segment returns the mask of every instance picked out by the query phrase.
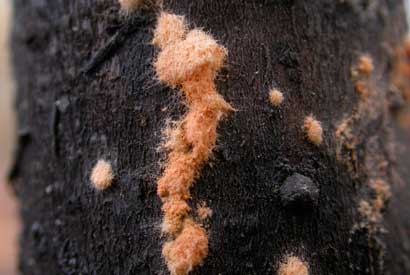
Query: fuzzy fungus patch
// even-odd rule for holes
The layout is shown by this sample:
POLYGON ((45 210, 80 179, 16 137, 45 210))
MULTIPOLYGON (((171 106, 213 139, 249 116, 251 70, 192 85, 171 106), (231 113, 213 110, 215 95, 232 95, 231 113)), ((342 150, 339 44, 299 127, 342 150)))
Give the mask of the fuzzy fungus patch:
POLYGON ((122 11, 126 13, 132 13, 143 8, 147 8, 160 7, 162 6, 162 0, 119 0, 120 6, 122 11))
POLYGON ((355 89, 358 94, 359 94, 362 99, 367 99, 369 96, 370 92, 367 82, 363 80, 357 80, 355 84, 355 89))
POLYGON ((171 274, 179 275, 183 275, 187 274, 197 266, 203 263, 203 260, 208 256, 208 238, 205 230, 199 225, 194 222, 190 219, 186 219, 184 223, 183 229, 176 239, 165 243, 163 250, 163 254, 167 261, 168 268, 171 274))
POLYGON ((369 77, 372 73, 374 69, 374 66, 372 58, 368 55, 364 55, 360 57, 358 61, 358 65, 354 68, 352 70, 352 76, 355 77, 369 77))
POLYGON ((104 190, 110 187, 114 178, 114 174, 110 163, 104 160, 99 160, 96 164, 92 170, 91 174, 90 179, 94 187, 98 190, 104 190))
POLYGON ((204 203, 197 205, 197 214, 199 218, 199 219, 203 221, 208 219, 212 217, 213 212, 211 208, 207 207, 205 203, 204 203))
POLYGON ((369 202, 362 199, 359 203, 359 213, 371 223, 375 223, 379 222, 382 218, 382 213, 386 206, 386 202, 390 199, 391 195, 390 187, 384 180, 380 179, 374 179, 369 181, 369 186, 375 193, 375 198, 369 202))
POLYGON ((307 137, 309 141, 318 146, 319 145, 323 142, 323 129, 320 122, 313 117, 313 115, 310 115, 304 119, 304 127, 306 134, 307 137))
POLYGON ((271 89, 269 93, 269 98, 270 102, 273 106, 278 107, 281 105, 284 100, 284 98, 283 93, 276 89, 271 89))
POLYGON ((370 55, 364 55, 360 57, 356 66, 352 68, 351 73, 352 71, 352 77, 354 78, 355 82, 355 88, 356 92, 362 97, 360 98, 364 100, 368 98, 370 94, 370 88, 369 90, 368 80, 374 70, 374 67, 373 60, 370 55))
POLYGON ((392 84, 398 88, 401 91, 403 98, 406 102, 410 102, 410 36, 404 40, 403 45, 396 50, 396 58, 392 75, 392 84))
POLYGON ((285 261, 281 263, 278 271, 278 275, 309 275, 309 268, 307 263, 294 256, 289 256, 285 261))
POLYGON ((185 116, 165 131, 165 148, 169 151, 164 171, 158 182, 157 192, 162 200, 164 217, 162 226, 162 230, 171 240, 164 245, 163 252, 168 267, 172 274, 186 274, 195 267, 201 264, 208 254, 208 238, 204 229, 193 221, 189 214, 191 210, 187 202, 191 198, 190 189, 200 174, 202 167, 209 159, 215 146, 217 137, 217 128, 220 120, 228 113, 235 110, 217 92, 214 81, 217 73, 224 63, 228 51, 216 42, 210 35, 198 29, 188 30, 184 17, 162 12, 159 16, 152 43, 161 49, 154 64, 158 79, 163 83, 173 88, 179 88, 185 96, 188 110, 185 116))

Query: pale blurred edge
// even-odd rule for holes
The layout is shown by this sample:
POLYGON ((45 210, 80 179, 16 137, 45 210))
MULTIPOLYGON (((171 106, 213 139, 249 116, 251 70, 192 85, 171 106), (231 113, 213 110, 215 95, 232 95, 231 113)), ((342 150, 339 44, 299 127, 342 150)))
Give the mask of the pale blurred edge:
POLYGON ((11 13, 11 0, 0 0, 0 275, 13 275, 17 274, 17 241, 19 229, 17 209, 14 197, 6 181, 5 177, 12 161, 12 153, 14 149, 15 134, 16 132, 14 108, 13 109, 14 91, 14 84, 10 62, 9 47, 9 33, 11 13))

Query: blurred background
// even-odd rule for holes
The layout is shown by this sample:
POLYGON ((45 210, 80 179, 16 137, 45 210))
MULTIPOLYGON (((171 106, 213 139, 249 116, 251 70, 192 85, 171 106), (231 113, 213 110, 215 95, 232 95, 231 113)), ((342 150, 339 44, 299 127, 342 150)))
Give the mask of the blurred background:
POLYGON ((7 170, 10 165, 13 148, 13 144, 15 133, 15 118, 13 110, 13 96, 14 84, 12 80, 12 70, 10 65, 9 54, 8 39, 11 15, 11 0, 0 0, 0 275, 12 275, 17 274, 16 269, 17 247, 19 227, 17 209, 13 194, 6 181, 7 170))
MULTIPOLYGON (((0 275, 13 275, 17 274, 17 254, 19 226, 17 207, 12 191, 6 180, 7 171, 12 161, 12 153, 14 149, 14 143, 16 131, 15 118, 13 107, 14 83, 12 77, 12 69, 10 63, 9 47, 8 43, 9 37, 9 29, 11 25, 11 4, 12 0, 0 0, 0 275)), ((404 0, 406 4, 406 8, 409 12, 410 10, 410 0, 404 0)), ((410 12, 408 13, 408 21, 410 26, 410 12)))

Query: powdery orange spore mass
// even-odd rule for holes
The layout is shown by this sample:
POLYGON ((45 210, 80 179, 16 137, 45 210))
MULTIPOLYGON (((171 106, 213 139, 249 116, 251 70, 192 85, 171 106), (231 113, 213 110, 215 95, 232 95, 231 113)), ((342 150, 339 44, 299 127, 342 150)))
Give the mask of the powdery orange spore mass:
POLYGON ((283 263, 281 263, 278 273, 278 275, 309 275, 309 270, 307 262, 301 261, 298 257, 292 256, 286 259, 283 263))
POLYGON ((170 270, 173 274, 185 274, 201 263, 207 255, 208 247, 208 241, 205 230, 189 217, 190 208, 187 203, 190 198, 190 189, 194 182, 200 175, 201 168, 209 159, 215 146, 217 137, 217 128, 220 120, 229 112, 234 110, 217 92, 214 81, 218 71, 223 65, 228 51, 216 42, 211 36, 200 30, 195 29, 188 32, 188 28, 183 17, 163 12, 158 19, 157 25, 154 35, 153 44, 161 48, 154 66, 159 80, 171 87, 181 89, 187 101, 188 111, 184 118, 165 131, 166 140, 165 147, 169 152, 163 175, 159 180, 157 191, 163 202, 164 218, 162 228, 163 232, 174 239, 164 246, 163 254, 170 270))
POLYGON ((175 240, 165 243, 163 250, 163 254, 167 260, 167 266, 171 273, 177 275, 183 275, 187 274, 197 266, 203 263, 203 260, 208 256, 208 238, 205 230, 199 225, 194 222, 190 219, 186 219, 182 231, 175 240))
POLYGON ((271 89, 269 93, 269 99, 272 105, 276 107, 280 106, 282 103, 284 99, 283 93, 276 89, 271 89))
POLYGON ((409 37, 404 40, 403 45, 396 50, 396 58, 392 75, 392 82, 401 92, 403 97, 406 102, 410 102, 410 39, 409 37))
POLYGON ((91 174, 90 179, 94 187, 98 190, 104 190, 110 187, 114 178, 112 167, 110 163, 104 160, 99 160, 96 164, 92 170, 91 174))
POLYGON ((317 146, 321 144, 323 140, 323 130, 320 122, 317 120, 311 115, 307 117, 306 117, 304 121, 304 127, 308 140, 317 146))
POLYGON ((123 10, 129 12, 135 11, 136 10, 140 8, 141 8, 144 3, 144 0, 119 0, 120 5, 123 10))
POLYGON ((366 55, 359 57, 359 61, 357 69, 360 75, 362 76, 369 77, 373 71, 374 69, 373 61, 371 57, 367 55, 366 55))

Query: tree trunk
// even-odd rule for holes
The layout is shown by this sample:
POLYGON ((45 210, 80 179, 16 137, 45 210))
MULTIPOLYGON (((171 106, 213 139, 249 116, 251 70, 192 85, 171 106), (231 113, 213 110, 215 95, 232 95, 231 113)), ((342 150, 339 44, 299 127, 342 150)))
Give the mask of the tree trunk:
MULTIPOLYGON (((192 274, 275 274, 289 255, 295 256, 308 264, 310 274, 410 274, 410 215, 406 208, 410 195, 408 187, 410 131, 399 128, 390 109, 390 77, 394 64, 394 49, 400 45, 405 35, 405 19, 403 3, 397 0, 323 0, 313 1, 291 0, 259 0, 241 1, 219 0, 172 0, 164 2, 165 10, 185 16, 191 27, 203 28, 229 50, 227 64, 217 77, 218 91, 237 111, 226 117, 218 128, 218 141, 211 160, 203 168, 191 191, 191 207, 204 203, 213 210, 213 215, 204 225, 209 236, 209 255, 192 274), (361 202, 372 202, 377 193, 367 185, 374 179, 384 179, 392 190, 391 202, 381 220, 362 212, 361 202), (366 99, 361 98, 355 89, 357 83, 351 73, 362 55, 371 56, 375 69, 365 83, 371 95, 366 99), (318 147, 307 140, 303 127, 305 117, 311 114, 320 122, 323 129, 323 141, 318 147), (280 89, 286 98, 280 107, 271 106, 268 95, 271 88, 280 89), (301 195, 300 181, 313 189, 301 195), (349 131, 338 132, 345 121, 349 131)), ((159 150, 167 120, 179 120, 187 110, 182 93, 158 82, 153 65, 158 51, 151 43, 158 13, 148 10, 122 16, 117 1, 14 0, 15 18, 13 40, 15 75, 18 83, 19 149, 16 153, 16 164, 10 174, 21 205, 23 228, 20 245, 20 269, 23 274, 167 274, 168 270, 161 252, 165 237, 161 236, 162 204, 156 190, 166 153, 159 150), (90 182, 91 169, 100 158, 111 162, 115 176, 114 186, 104 191, 95 191, 90 182)))

